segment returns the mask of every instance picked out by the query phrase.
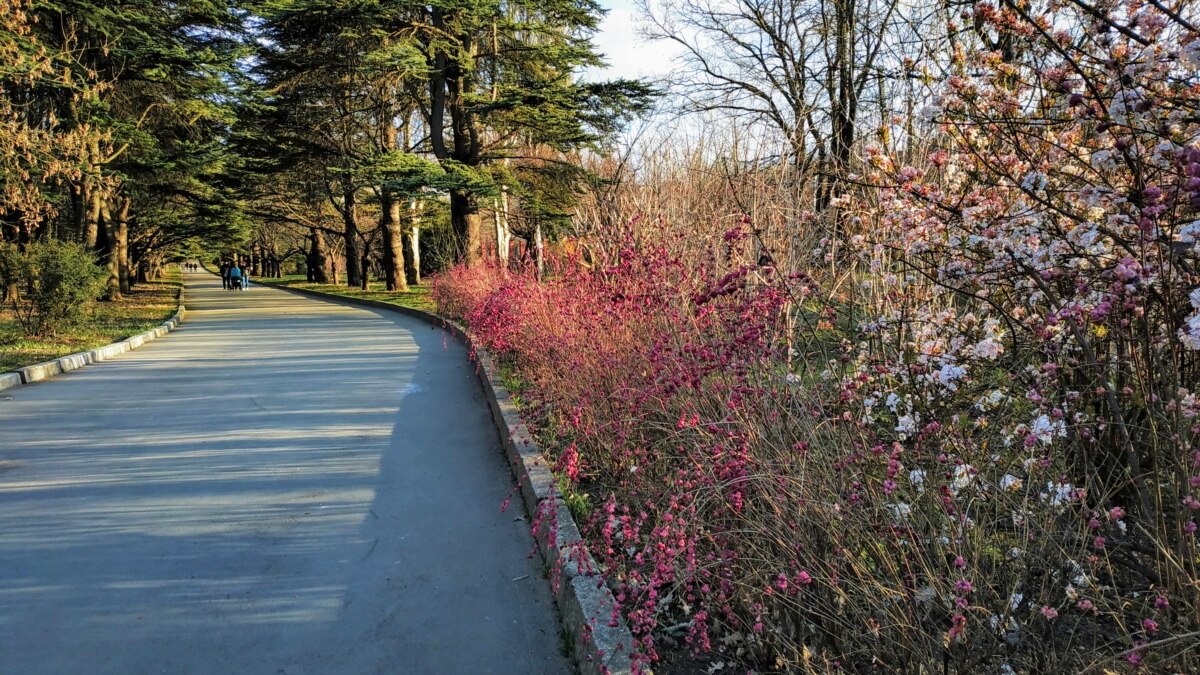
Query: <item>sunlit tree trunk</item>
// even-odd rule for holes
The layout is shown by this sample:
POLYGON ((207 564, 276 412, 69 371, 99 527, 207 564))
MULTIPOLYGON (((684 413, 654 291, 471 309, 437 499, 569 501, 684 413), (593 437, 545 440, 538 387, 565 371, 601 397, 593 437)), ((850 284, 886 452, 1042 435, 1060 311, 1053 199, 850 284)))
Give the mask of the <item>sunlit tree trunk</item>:
POLYGON ((111 205, 107 199, 99 199, 100 206, 98 222, 98 235, 102 258, 107 274, 107 280, 105 298, 110 301, 122 301, 121 287, 118 231, 118 225, 112 216, 111 205))
POLYGON ((383 258, 386 288, 390 291, 407 291, 408 287, 404 267, 403 237, 402 226, 402 203, 393 195, 389 194, 385 191, 382 205, 383 211, 383 218, 381 224, 383 239, 383 258))
POLYGON ((312 227, 310 231, 310 250, 308 256, 309 281, 324 284, 328 284, 330 280, 329 258, 326 244, 322 232, 312 227))
POLYGON ((411 197, 409 203, 410 223, 404 251, 405 261, 405 271, 409 284, 416 285, 421 284, 420 263, 420 217, 418 212, 421 204, 411 197))
POLYGON ((124 197, 119 199, 116 221, 116 245, 118 280, 118 284, 122 293, 129 292, 131 285, 131 271, 129 253, 129 214, 131 199, 124 197))

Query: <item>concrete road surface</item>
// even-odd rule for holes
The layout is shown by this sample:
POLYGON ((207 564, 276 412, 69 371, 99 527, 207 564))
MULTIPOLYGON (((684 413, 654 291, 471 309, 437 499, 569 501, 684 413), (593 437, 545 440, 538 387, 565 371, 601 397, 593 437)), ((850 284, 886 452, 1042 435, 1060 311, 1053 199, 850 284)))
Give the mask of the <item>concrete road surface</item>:
POLYGON ((215 276, 188 274, 190 316, 178 331, 119 358, 42 383, 0 392, 0 673, 21 675, 107 673, 388 674, 569 673, 573 669, 560 651, 559 629, 549 587, 517 498, 505 513, 500 510, 514 486, 465 349, 435 328, 404 317, 307 299, 258 285, 243 293, 222 291, 215 276))

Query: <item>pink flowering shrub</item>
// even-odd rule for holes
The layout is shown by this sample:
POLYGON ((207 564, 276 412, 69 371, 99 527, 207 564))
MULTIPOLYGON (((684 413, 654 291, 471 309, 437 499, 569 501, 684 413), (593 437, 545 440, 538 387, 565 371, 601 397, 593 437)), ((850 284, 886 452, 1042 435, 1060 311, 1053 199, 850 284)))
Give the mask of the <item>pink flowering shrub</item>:
POLYGON ((726 655, 767 671, 828 670, 1054 672, 1139 666, 1185 673, 1200 669, 1200 553, 1195 536, 1200 509, 1200 89, 1200 40, 1185 18, 1135 2, 1099 18, 1075 5, 1000 9, 980 3, 969 18, 1011 49, 957 55, 931 116, 930 144, 919 160, 889 148, 864 148, 860 182, 874 187, 840 197, 837 218, 806 220, 808 231, 836 222, 823 247, 763 235, 748 218, 717 237, 635 218, 625 226, 592 232, 592 266, 568 265, 547 281, 485 268, 453 271, 437 280, 440 310, 467 322, 482 342, 515 369, 563 483, 592 506, 581 523, 637 636, 640 664, 654 664, 664 643, 726 655))

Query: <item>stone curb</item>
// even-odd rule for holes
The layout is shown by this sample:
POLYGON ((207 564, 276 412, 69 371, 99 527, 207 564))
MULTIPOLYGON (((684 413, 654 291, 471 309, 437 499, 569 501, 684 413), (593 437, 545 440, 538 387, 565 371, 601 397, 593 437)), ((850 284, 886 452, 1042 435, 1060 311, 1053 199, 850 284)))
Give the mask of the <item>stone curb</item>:
POLYGON ((42 381, 58 375, 108 360, 118 355, 139 347, 145 343, 167 334, 178 326, 186 317, 185 296, 186 290, 182 286, 179 291, 176 313, 168 320, 155 328, 124 340, 91 350, 72 354, 49 361, 35 364, 0 374, 0 390, 22 385, 26 385, 42 381))
POLYGON ((551 570, 551 581, 563 626, 574 647, 574 659, 581 675, 629 675, 633 672, 630 657, 634 641, 624 619, 617 611, 615 599, 579 532, 578 526, 557 491, 556 482, 535 440, 522 420, 509 392, 503 384, 490 354, 476 343, 470 334, 452 322, 434 313, 373 300, 341 296, 308 289, 291 288, 260 279, 259 284, 301 295, 336 302, 396 312, 416 318, 448 331, 467 346, 477 365, 477 372, 508 461, 514 473, 524 505, 535 523, 533 534, 540 554, 551 570))

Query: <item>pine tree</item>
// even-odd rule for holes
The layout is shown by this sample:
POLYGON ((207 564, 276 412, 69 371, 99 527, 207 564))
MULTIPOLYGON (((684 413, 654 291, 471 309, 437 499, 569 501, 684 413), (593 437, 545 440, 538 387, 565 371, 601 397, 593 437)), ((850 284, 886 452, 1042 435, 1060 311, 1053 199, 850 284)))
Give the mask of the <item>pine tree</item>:
MULTIPOLYGON (((99 80, 105 86, 89 88, 82 99, 61 99, 54 114, 77 129, 92 129, 81 175, 69 187, 74 236, 101 251, 109 270, 108 297, 118 299, 127 290, 137 268, 144 270, 165 245, 206 231, 199 219, 229 210, 220 187, 224 147, 222 138, 232 120, 229 109, 235 60, 241 54, 240 14, 229 6, 205 1, 121 0, 112 3, 83 0, 37 1, 34 5, 41 38, 54 49, 72 54, 69 69, 79 81, 99 80), (144 210, 187 215, 170 222, 138 216, 144 210), (186 224, 190 230, 168 233, 165 227, 186 224)), ((221 223, 231 226, 237 219, 225 218, 221 223)))
POLYGON ((421 31, 429 65, 427 123, 430 130, 431 149, 448 173, 462 175, 462 186, 450 191, 451 220, 458 240, 460 261, 471 266, 481 255, 479 197, 495 194, 495 184, 486 168, 498 161, 515 156, 523 149, 546 147, 563 152, 597 145, 613 133, 625 115, 644 108, 653 91, 637 81, 582 83, 577 80, 578 69, 603 63, 590 41, 604 10, 593 0, 446 0, 428 4, 428 30, 421 31))

